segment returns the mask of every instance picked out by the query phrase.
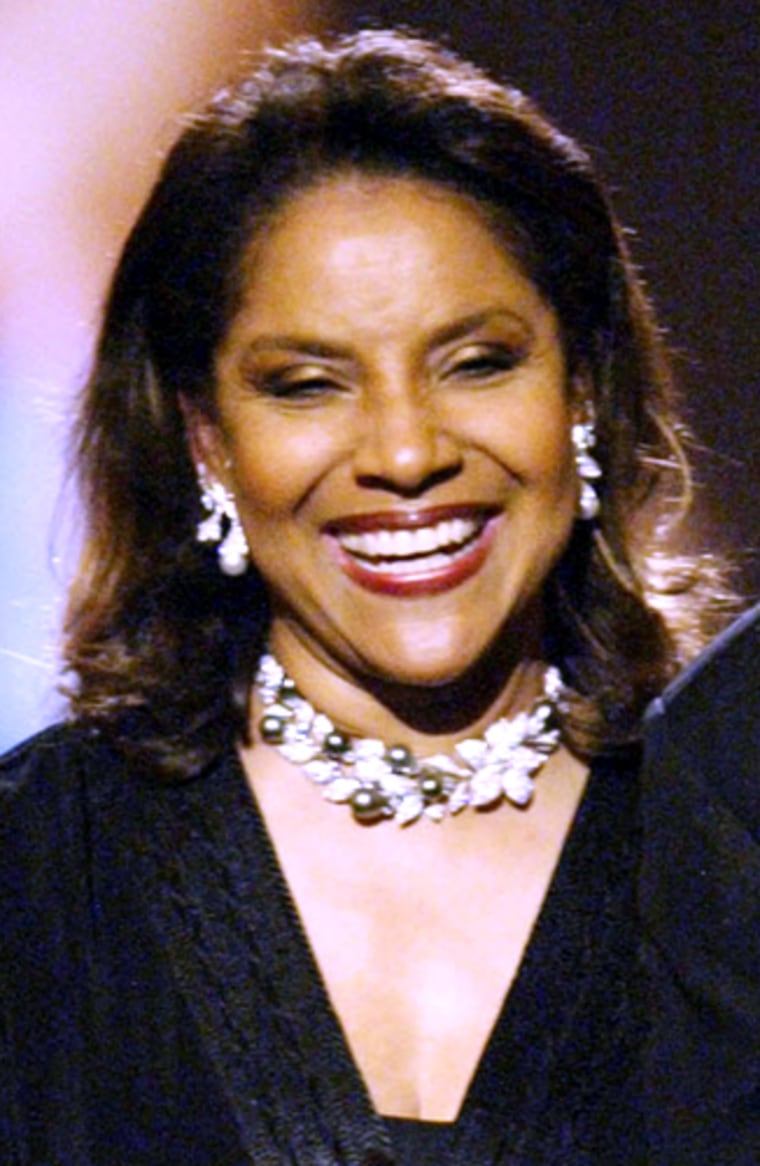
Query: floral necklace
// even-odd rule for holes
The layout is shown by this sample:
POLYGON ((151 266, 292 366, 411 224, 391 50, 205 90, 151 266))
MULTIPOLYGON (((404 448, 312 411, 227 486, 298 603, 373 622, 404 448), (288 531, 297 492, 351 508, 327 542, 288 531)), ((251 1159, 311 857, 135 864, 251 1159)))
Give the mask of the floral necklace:
POLYGON ((481 737, 465 739, 454 746, 455 758, 440 754, 417 759, 405 745, 387 745, 378 739, 355 737, 340 731, 326 715, 319 712, 300 694, 294 682, 270 652, 261 657, 254 685, 263 711, 258 724, 261 741, 276 748, 285 759, 298 766, 329 802, 349 805, 356 820, 365 824, 391 818, 399 825, 408 825, 424 816, 438 822, 469 807, 484 809, 506 800, 520 807, 528 805, 534 793, 534 776, 557 749, 561 739, 556 713, 564 688, 557 668, 549 667, 545 672, 542 692, 529 711, 493 722, 481 737))

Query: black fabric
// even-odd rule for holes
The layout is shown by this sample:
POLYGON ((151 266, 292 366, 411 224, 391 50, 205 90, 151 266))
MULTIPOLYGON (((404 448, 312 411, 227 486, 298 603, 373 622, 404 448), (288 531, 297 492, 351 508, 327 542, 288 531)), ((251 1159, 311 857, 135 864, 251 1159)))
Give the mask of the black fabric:
POLYGON ((326 995, 265 828, 234 751, 200 780, 168 788, 138 777, 106 743, 70 727, 50 730, 7 757, 0 768, 0 1161, 6 1166, 160 1166, 181 1163, 191 1166, 380 1166, 394 1163, 475 1166, 653 1166, 743 1166, 755 1163, 757 1010, 751 892, 757 890, 757 824, 744 821, 753 781, 751 760, 734 790, 736 767, 706 728, 704 746, 684 760, 681 741, 691 734, 691 686, 670 695, 654 715, 651 731, 656 753, 640 792, 635 764, 597 763, 522 964, 456 1122, 444 1132, 389 1124, 374 1112, 326 995))
POLYGON ((417 1166, 442 1166, 448 1159, 454 1126, 450 1123, 439 1123, 386 1117, 385 1121, 397 1159, 404 1163, 413 1163, 417 1166))
MULTIPOLYGON (((5 760, 2 816, 2 1008, 6 1034, 2 1079, 2 1163, 242 1163, 355 1164, 396 1160, 386 1126, 372 1109, 322 985, 269 840, 234 752, 200 781, 167 788, 140 780, 108 746, 64 728, 49 732, 5 760)), ((638 1035, 630 1014, 633 933, 630 923, 633 775, 600 766, 596 770, 524 962, 451 1137, 451 1162, 520 1163, 604 1161, 611 1129, 638 1145, 630 1079, 638 1035)))
POLYGON ((760 606, 741 619, 652 707, 649 728, 649 760, 642 801, 642 821, 646 839, 640 873, 640 910, 645 934, 650 1006, 659 1020, 649 1041, 646 1068, 653 1160, 679 1166, 700 1166, 704 1163, 756 1166, 760 1161, 760 606))

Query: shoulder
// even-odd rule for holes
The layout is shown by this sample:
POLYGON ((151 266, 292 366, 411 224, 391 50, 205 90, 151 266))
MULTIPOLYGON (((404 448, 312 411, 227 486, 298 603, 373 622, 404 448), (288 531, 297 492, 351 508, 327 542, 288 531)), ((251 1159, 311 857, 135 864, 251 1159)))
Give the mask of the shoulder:
POLYGON ((85 752, 82 731, 73 725, 60 724, 44 730, 16 746, 0 757, 0 803, 7 812, 11 808, 31 794, 37 794, 43 787, 61 793, 76 770, 75 754, 85 752))
POLYGON ((760 640, 760 609, 760 604, 746 613, 730 627, 653 703, 647 718, 648 769, 655 777, 687 773, 708 793, 722 801, 760 838, 760 640))
POLYGON ((109 797, 124 781, 124 762, 107 741, 78 724, 62 724, 45 730, 16 747, 0 759, 0 887, 5 896, 19 899, 48 885, 54 891, 56 879, 75 869, 88 845, 95 799, 106 805, 118 802, 118 797, 109 797))
POLYGON ((74 723, 57 725, 44 730, 13 748, 0 758, 0 803, 7 812, 17 805, 29 802, 36 805, 48 802, 56 803, 58 807, 80 789, 83 783, 117 763, 116 753, 103 738, 83 726, 74 723))

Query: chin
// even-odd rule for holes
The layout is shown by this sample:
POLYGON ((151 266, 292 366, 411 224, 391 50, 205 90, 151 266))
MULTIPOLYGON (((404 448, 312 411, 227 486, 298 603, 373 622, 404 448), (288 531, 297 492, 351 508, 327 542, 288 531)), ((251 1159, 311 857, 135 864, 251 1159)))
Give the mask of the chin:
POLYGON ((398 651, 387 659, 366 661, 367 671, 386 684, 408 687, 431 688, 442 687, 456 682, 469 672, 479 661, 481 653, 473 654, 471 650, 465 653, 454 653, 444 650, 437 650, 421 644, 408 651, 398 651))

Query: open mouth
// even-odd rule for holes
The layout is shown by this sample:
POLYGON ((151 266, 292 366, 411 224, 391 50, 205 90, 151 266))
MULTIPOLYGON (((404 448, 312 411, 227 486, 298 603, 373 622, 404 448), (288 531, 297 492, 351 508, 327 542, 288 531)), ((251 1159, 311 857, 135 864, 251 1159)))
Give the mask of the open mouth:
POLYGON ((400 574, 445 567, 477 538, 485 523, 473 519, 455 518, 419 529, 381 530, 370 532, 339 535, 336 540, 344 551, 360 560, 366 568, 396 572, 400 574))
POLYGON ((398 526, 369 523, 372 529, 351 529, 351 523, 337 525, 329 532, 339 550, 339 561, 351 578, 368 589, 398 595, 428 594, 454 587, 478 570, 487 553, 490 513, 481 511, 443 517, 436 521, 398 526))

